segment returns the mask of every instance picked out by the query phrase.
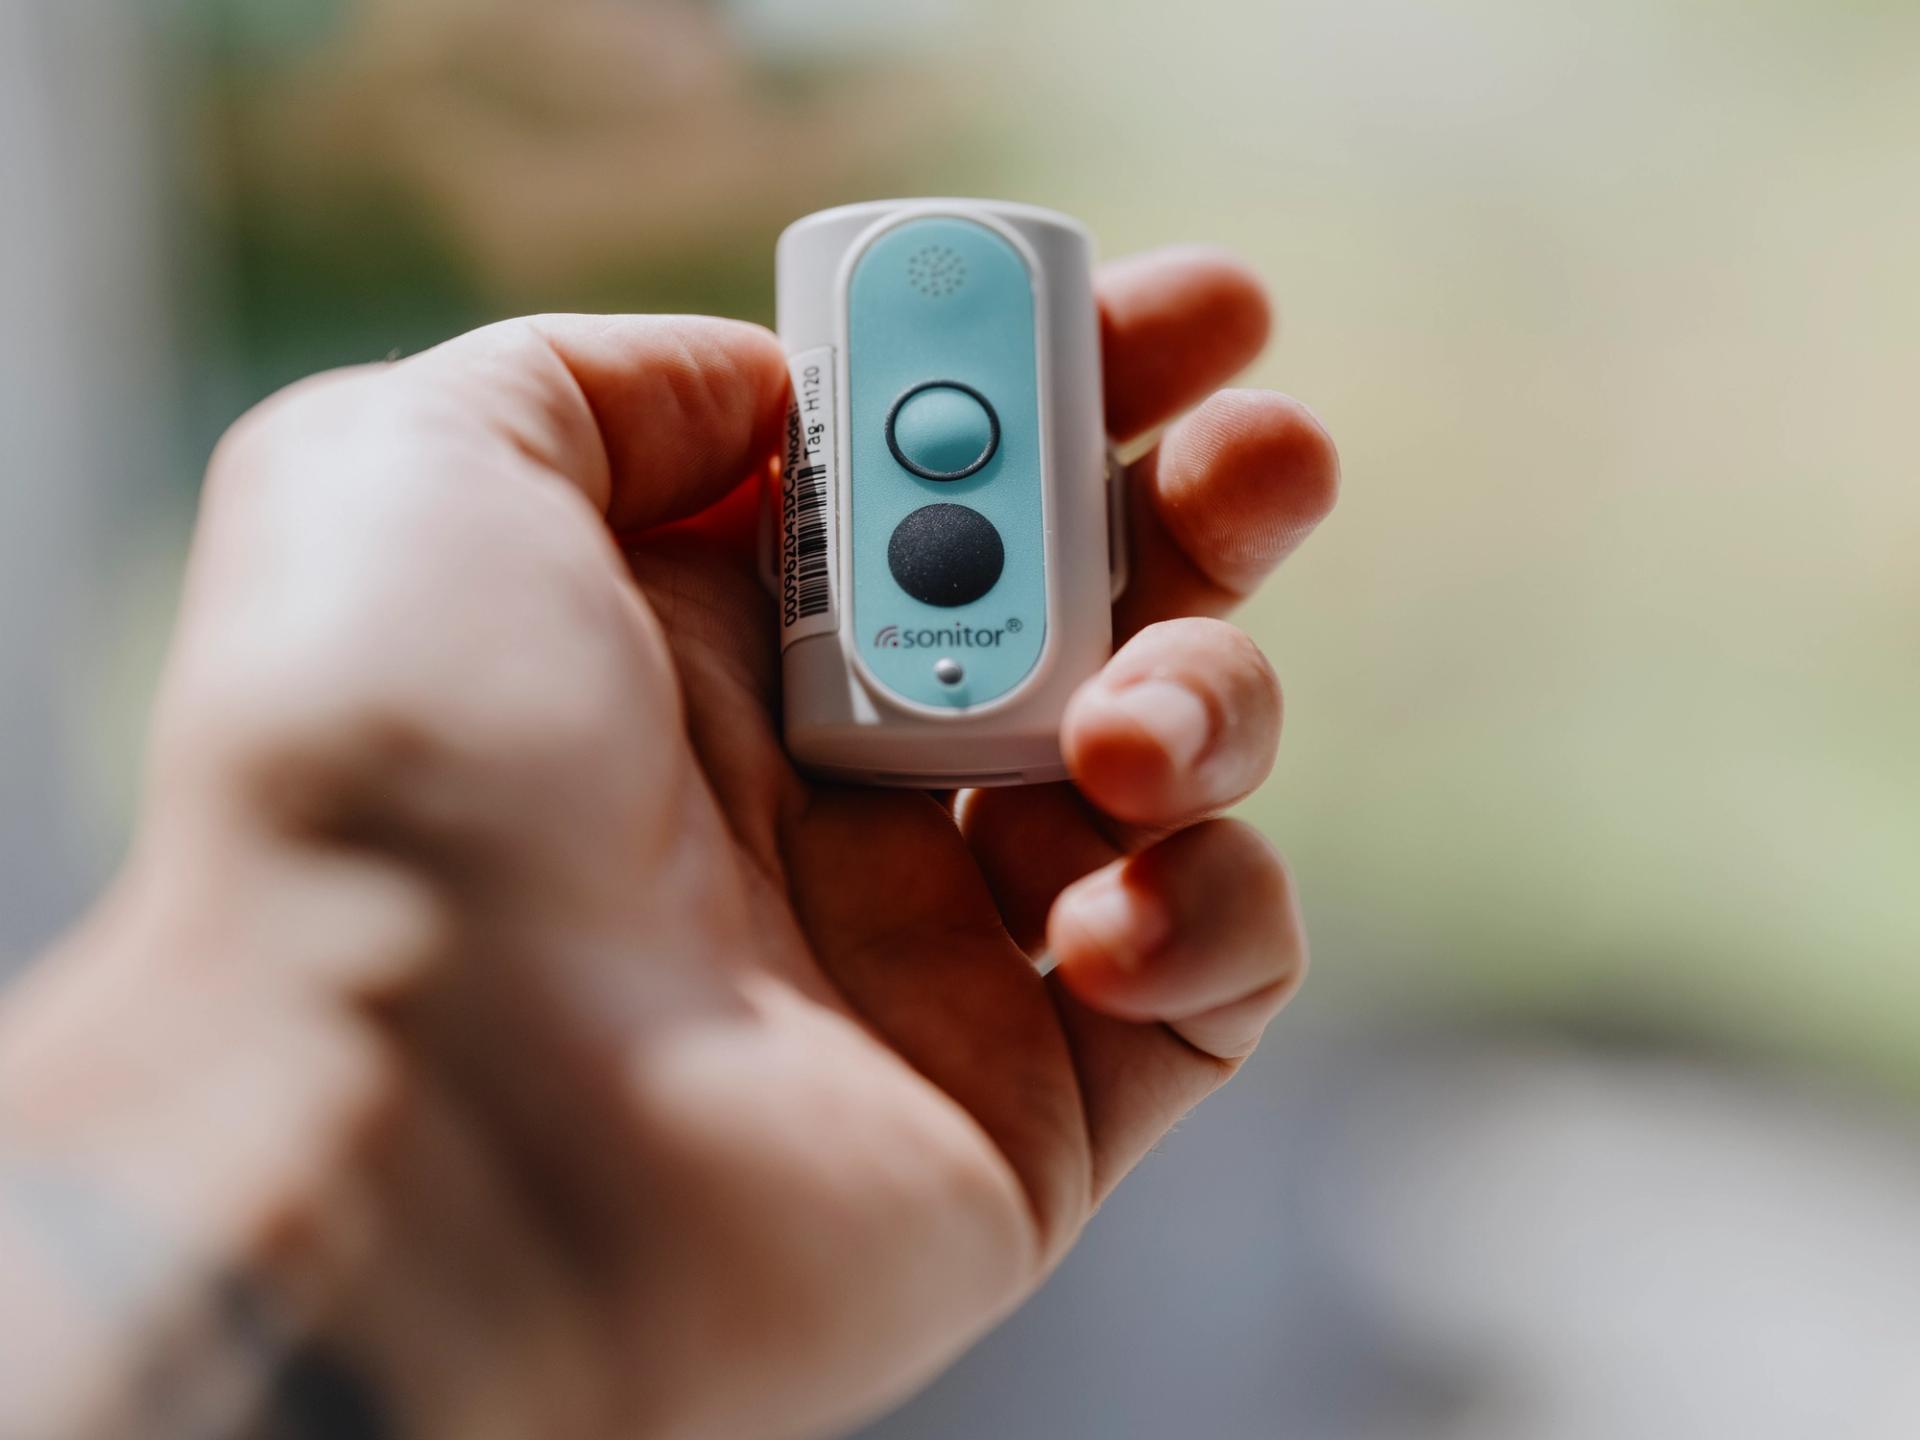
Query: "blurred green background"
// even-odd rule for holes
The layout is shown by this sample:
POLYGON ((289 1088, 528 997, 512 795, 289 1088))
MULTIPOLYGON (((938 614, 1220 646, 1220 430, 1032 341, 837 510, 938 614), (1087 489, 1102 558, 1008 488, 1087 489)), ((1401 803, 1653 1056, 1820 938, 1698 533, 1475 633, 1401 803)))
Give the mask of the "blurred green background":
MULTIPOLYGON (((246 404, 311 369, 382 358, 496 316, 537 309, 689 309, 771 319, 771 246, 782 224, 813 208, 885 194, 988 194, 1078 215, 1108 254, 1205 239, 1239 250, 1279 300, 1279 340, 1248 380, 1300 395, 1329 423, 1343 451, 1339 513, 1247 614, 1288 692, 1287 740, 1275 778, 1249 807, 1292 857, 1308 907, 1318 966, 1262 1106, 1437 1045, 1450 1059, 1378 1104, 1404 1122, 1410 1095, 1459 1095, 1452 1125, 1586 1076, 1526 1124, 1564 1135, 1624 1095, 1618 1144, 1681 1113, 1704 1073, 1697 1138, 1675 1154, 1737 1155, 1867 1127, 1857 1193, 1886 1199, 1890 1234, 1919 1232, 1913 1104, 1920 1097, 1920 7, 1877 0, 9 0, 2 947, 22 959, 74 913, 123 845, 137 790, 138 739, 159 664, 195 486, 213 438, 246 404)), ((989 1356, 899 1423, 898 1434, 1157 1434, 1159 1423, 1064 1410, 1045 1430, 1045 1363, 989 1356), (1030 1392, 1036 1409, 982 1421, 986 1396, 1030 1392)), ((1415 1389, 1409 1434, 1766 1434, 1771 1412, 1710 1408, 1671 1430, 1574 1401, 1489 1411, 1469 1380, 1415 1389)), ((1367 1404, 1311 1404, 1290 1388, 1212 1421, 1213 1434, 1396 1434, 1367 1404)), ((1873 1337, 1839 1346, 1860 1297, 1831 1285, 1833 1346, 1861 1356, 1920 1332, 1920 1262, 1885 1256, 1873 1337)), ((1920 1433, 1920 1405, 1874 1388, 1876 1425, 1838 1420, 1820 1433, 1920 1433)), ((1707 1169, 1676 1186, 1739 1206, 1747 1172, 1707 1169)), ((1326 1306, 1364 1306, 1353 1275, 1314 1282, 1326 1306)), ((1286 1248, 1258 1207, 1238 1222, 1247 1246, 1286 1248)), ((1605 1164, 1566 1183, 1606 1204, 1605 1164)))

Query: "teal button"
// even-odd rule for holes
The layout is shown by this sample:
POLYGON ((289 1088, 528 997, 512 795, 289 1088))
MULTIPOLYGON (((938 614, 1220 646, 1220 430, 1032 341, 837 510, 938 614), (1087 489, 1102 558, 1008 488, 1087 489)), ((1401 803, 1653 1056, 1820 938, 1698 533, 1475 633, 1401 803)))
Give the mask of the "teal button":
POLYGON ((895 403, 887 419, 887 439, 894 456, 903 466, 926 479, 944 481, 960 480, 980 470, 991 459, 999 443, 999 423, 992 407, 979 392, 956 381, 928 381, 906 392, 895 403))

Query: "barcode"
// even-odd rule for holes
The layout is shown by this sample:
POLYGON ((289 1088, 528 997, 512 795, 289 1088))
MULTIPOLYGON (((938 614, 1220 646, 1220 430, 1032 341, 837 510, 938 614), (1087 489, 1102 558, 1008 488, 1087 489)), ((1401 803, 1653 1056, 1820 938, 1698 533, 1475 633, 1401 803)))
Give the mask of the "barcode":
POLYGON ((836 446, 834 428, 833 351, 819 346, 790 359, 793 400, 789 410, 782 473, 780 519, 781 550, 780 565, 781 641, 783 648, 810 637, 834 633, 838 629, 836 560, 838 556, 836 446))
POLYGON ((791 571, 794 586, 795 614, 800 618, 824 615, 829 611, 831 596, 828 556, 828 494, 825 466, 817 464, 800 468, 793 473, 792 501, 794 513, 791 571))

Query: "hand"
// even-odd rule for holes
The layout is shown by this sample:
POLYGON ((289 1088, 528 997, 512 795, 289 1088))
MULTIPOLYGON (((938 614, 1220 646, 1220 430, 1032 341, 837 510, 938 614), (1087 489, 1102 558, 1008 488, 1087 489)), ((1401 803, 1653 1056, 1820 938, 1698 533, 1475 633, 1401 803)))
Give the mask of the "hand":
MULTIPOLYGON (((145 824, 124 880, 64 964, 48 965, 1 1040, 2 1148, 57 1157, 193 1259, 142 1280, 148 1309, 213 1256, 315 1393, 404 1435, 813 1434, 902 1396, 1033 1290, 1111 1188, 1181 1113, 1229 1077, 1303 973, 1304 946, 1286 870, 1255 831, 1216 816, 1265 777, 1281 727, 1278 685, 1253 644, 1219 620, 1330 508, 1336 458, 1317 422, 1278 394, 1211 390, 1251 360, 1267 333, 1267 304, 1243 268, 1211 252, 1176 251, 1111 266, 1101 282, 1109 429, 1127 440, 1197 404, 1132 471, 1133 584, 1115 610, 1116 656, 1074 699, 1062 736, 1074 783, 940 797, 815 785, 789 766, 776 733, 776 621, 754 574, 753 509, 781 427, 787 378, 777 342, 757 327, 706 319, 552 317, 493 326, 396 365, 317 377, 240 423, 215 457, 157 727, 145 824)), ((288 1364, 242 1392, 283 1404, 288 1364)))

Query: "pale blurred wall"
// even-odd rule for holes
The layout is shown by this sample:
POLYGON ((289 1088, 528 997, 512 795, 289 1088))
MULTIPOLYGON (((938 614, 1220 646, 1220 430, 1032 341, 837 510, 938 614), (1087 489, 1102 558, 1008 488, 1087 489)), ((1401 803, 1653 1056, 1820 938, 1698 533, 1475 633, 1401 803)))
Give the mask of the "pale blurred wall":
MULTIPOLYGON (((760 294, 675 286, 673 250, 724 251, 751 275, 779 217, 881 186, 988 189, 1082 214, 1110 253, 1194 237, 1233 244, 1268 274, 1281 300, 1282 338, 1255 378, 1307 397, 1340 435, 1349 477, 1340 514, 1249 614, 1294 696, 1281 771, 1253 812, 1295 855, 1330 965, 1319 982, 1375 1009, 1502 1006, 1846 1060, 1920 1084, 1920 904, 1908 879, 1920 862, 1919 481, 1906 421, 1920 358, 1920 8, 1882 5, 1600 3, 1078 0, 692 6, 693 32, 650 29, 645 6, 358 3, 232 6, 242 30, 327 35, 326 15, 346 17, 345 50, 293 84, 256 83, 245 118, 254 195, 296 231, 316 228, 350 164, 415 198, 490 307, 643 299, 750 309, 760 294), (504 143, 517 112, 458 92, 487 39, 546 47, 519 103, 580 105, 522 145, 504 143), (619 64, 584 67, 598 24, 623 47, 619 64), (815 67, 854 57, 862 73, 833 81, 815 67), (460 65, 434 52, 435 24, 451 33, 460 65), (698 34, 691 61, 656 36, 698 34)), ((0 236, 20 324, 2 342, 30 379, 0 399, 22 415, 10 504, 42 517, 9 525, 7 734, 9 880, 18 935, 40 935, 116 847, 185 517, 182 456, 150 464, 174 404, 158 272, 164 252, 152 47, 138 51, 130 3, 7 0, 7 146, 26 222, 0 236), (174 505, 135 512, 172 480, 174 505)), ((334 333, 331 314, 281 310, 253 320, 272 375, 425 342, 460 315, 356 312, 367 333, 334 333)), ((481 99, 511 95, 524 67, 485 63, 481 99)))
POLYGON ((1920 376, 1920 6, 1802 0, 1674 5, 1662 0, 1244 0, 1167 6, 1148 0, 995 0, 977 38, 1009 186, 1084 214, 1111 252, 1171 239, 1218 239, 1254 258, 1279 295, 1282 335, 1255 377, 1309 399, 1341 440, 1347 478, 1339 513, 1249 613, 1291 696, 1281 768, 1253 809, 1295 858, 1325 965, 1314 983, 1380 1015, 1506 1011, 1809 1057, 1920 1086, 1920 468, 1912 422, 1920 376))
POLYGON ((169 159, 161 144, 155 56, 141 8, 112 0, 0 0, 0 186, 7 218, 0 228, 0 515, 0 975, 17 965, 75 913, 105 876, 122 842, 132 739, 145 697, 119 695, 113 677, 133 598, 156 565, 170 569, 178 524, 154 523, 171 508, 160 495, 172 466, 164 193, 169 159))

